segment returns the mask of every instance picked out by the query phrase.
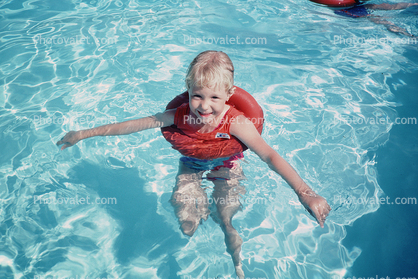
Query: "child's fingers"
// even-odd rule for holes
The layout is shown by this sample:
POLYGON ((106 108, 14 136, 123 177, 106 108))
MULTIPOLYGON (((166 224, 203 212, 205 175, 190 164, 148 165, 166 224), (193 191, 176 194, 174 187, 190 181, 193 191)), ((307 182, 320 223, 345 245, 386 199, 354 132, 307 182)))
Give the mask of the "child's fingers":
POLYGON ((318 219, 319 224, 321 228, 324 228, 324 224, 326 219, 326 216, 323 214, 322 213, 318 219))
POLYGON ((67 141, 65 141, 65 137, 61 138, 56 144, 57 146, 62 145, 64 145, 61 148, 61 150, 63 150, 67 148, 68 147, 72 146, 72 144, 67 141))
POLYGON ((320 206, 318 207, 322 207, 316 211, 318 211, 315 215, 315 217, 322 228, 324 228, 324 224, 329 213, 331 209, 327 203, 326 206, 320 206))
POLYGON ((61 147, 61 151, 65 149, 67 149, 65 148, 72 146, 69 144, 65 144, 61 147))
POLYGON ((75 136, 75 132, 71 131, 70 131, 55 144, 58 146, 63 144, 63 147, 62 145, 61 150, 63 150, 73 145, 77 142, 75 139, 74 134, 75 136))
POLYGON ((324 219, 322 216, 322 214, 320 214, 317 212, 313 213, 315 214, 311 214, 316 220, 321 227, 322 229, 324 226, 325 217, 324 219))
POLYGON ((65 136, 61 138, 56 144, 56 145, 60 145, 65 143, 64 140, 65 136))

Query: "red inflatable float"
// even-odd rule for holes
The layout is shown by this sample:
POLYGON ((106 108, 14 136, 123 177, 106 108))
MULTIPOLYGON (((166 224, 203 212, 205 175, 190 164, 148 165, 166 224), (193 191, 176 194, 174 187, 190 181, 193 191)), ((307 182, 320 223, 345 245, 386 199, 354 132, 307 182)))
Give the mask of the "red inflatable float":
MULTIPOLYGON (((192 139, 176 126, 172 125, 161 129, 163 135, 166 140, 172 144, 173 148, 179 151, 182 155, 199 159, 204 159, 208 160, 218 158, 230 157, 238 154, 248 149, 244 144, 234 137, 230 139, 212 139, 208 140, 202 139, 192 139)), ((231 106, 240 111, 249 119, 252 121, 260 134, 262 132, 264 120, 263 115, 263 110, 252 96, 248 92, 236 86, 235 92, 226 103, 231 106)), ((185 103, 189 103, 189 97, 188 92, 185 92, 177 96, 166 106, 166 109, 174 109, 185 103)))
POLYGON ((330 7, 348 7, 353 6, 360 3, 358 2, 360 1, 352 0, 309 0, 311 1, 320 4, 326 5, 330 7))

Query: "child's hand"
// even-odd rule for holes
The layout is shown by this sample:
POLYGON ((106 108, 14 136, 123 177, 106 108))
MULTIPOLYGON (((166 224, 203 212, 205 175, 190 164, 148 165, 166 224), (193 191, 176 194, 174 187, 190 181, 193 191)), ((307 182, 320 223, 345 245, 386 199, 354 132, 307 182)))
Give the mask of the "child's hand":
POLYGON ((80 133, 79 131, 70 131, 59 141, 55 144, 59 145, 63 144, 63 146, 61 147, 61 151, 62 150, 75 144, 79 141, 81 140, 80 133))
POLYGON ((326 200, 322 197, 318 195, 313 191, 311 190, 307 190, 309 191, 304 191, 302 192, 298 195, 299 199, 302 204, 311 215, 315 218, 322 228, 324 227, 324 223, 331 209, 326 200))

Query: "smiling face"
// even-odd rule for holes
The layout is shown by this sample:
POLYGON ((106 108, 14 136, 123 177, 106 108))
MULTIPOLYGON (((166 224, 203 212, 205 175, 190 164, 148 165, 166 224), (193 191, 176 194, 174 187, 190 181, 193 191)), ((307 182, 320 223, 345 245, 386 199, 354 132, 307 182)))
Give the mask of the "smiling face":
POLYGON ((207 127, 202 130, 212 130, 206 129, 219 124, 224 114, 229 108, 225 103, 234 92, 234 68, 231 60, 226 54, 220 51, 205 51, 196 56, 190 64, 186 78, 186 87, 189 93, 190 123, 197 128, 207 127))
POLYGON ((231 95, 227 93, 224 87, 211 88, 203 87, 197 87, 193 86, 189 92, 189 105, 192 116, 196 117, 200 123, 205 124, 211 124, 216 125, 222 118, 224 114, 229 107, 226 102, 231 95))

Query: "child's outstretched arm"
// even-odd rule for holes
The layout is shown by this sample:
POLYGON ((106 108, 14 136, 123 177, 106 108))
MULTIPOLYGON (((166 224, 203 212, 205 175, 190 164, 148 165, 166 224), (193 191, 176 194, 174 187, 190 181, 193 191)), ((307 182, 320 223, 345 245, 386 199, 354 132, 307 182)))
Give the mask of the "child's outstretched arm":
POLYGON ((321 227, 324 227, 325 220, 331 209, 326 200, 322 197, 316 194, 302 179, 289 163, 288 163, 273 149, 268 145, 260 135, 251 121, 243 116, 238 116, 236 120, 231 124, 230 133, 236 137, 246 145, 250 149, 256 153, 262 160, 268 164, 270 168, 278 173, 291 187, 296 193, 300 201, 312 216, 317 220, 321 227))
POLYGON ((68 132, 61 140, 56 143, 58 145, 63 145, 60 150, 62 150, 75 144, 79 141, 88 138, 96 136, 103 136, 124 135, 133 133, 148 129, 161 127, 165 127, 174 124, 174 117, 176 109, 172 110, 167 110, 163 113, 159 113, 155 115, 133 120, 117 123, 105 125, 90 129, 85 130, 73 131, 68 132))

